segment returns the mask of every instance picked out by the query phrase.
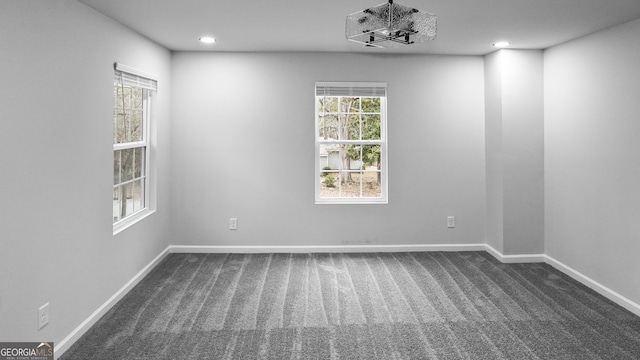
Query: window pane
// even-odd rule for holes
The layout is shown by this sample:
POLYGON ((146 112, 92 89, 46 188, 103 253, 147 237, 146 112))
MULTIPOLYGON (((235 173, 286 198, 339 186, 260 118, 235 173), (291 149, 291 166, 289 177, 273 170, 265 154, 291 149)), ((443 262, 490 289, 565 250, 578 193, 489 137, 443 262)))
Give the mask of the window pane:
POLYGON ((124 101, 123 88, 118 84, 120 83, 115 83, 114 86, 114 108, 121 109, 123 108, 124 101))
POLYGON ((121 212, 123 218, 133 213, 133 183, 129 183, 122 185, 122 200, 121 207, 122 205, 121 212))
POLYGON ((380 129, 381 125, 380 120, 380 114, 372 114, 370 115, 364 115, 362 123, 362 140, 381 140, 381 133, 380 129))
POLYGON ((114 183, 112 184, 116 185, 120 183, 121 182, 120 178, 121 172, 121 151, 114 151, 114 183))
POLYGON ((115 109, 114 112, 114 144, 117 144, 126 142, 125 129, 124 121, 124 117, 121 109, 115 109))
POLYGON ((320 111, 335 113, 339 112, 338 111, 338 97, 319 97, 320 105, 320 111))
POLYGON ((133 179, 134 152, 134 149, 126 149, 124 150, 120 150, 121 154, 121 182, 125 182, 133 179))
POLYGON ((319 164, 319 169, 322 170, 328 170, 330 169, 329 162, 329 154, 327 148, 327 146, 325 145, 320 144, 319 159, 318 158, 319 164))
POLYGON ((133 116, 129 119, 131 119, 131 137, 128 141, 134 142, 143 140, 143 112, 144 111, 140 110, 133 111, 133 116))
POLYGON ((133 182, 132 197, 132 201, 133 205, 132 211, 135 212, 140 210, 145 207, 144 200, 144 184, 143 179, 133 182))
POLYGON ((363 181, 363 197, 382 197, 381 186, 381 162, 380 164, 381 145, 364 145, 363 147, 362 156, 364 164, 363 181))
POLYGON ((349 114, 347 120, 348 122, 347 128, 348 132, 348 139, 351 140, 360 140, 360 126, 361 128, 360 119, 360 115, 354 114, 350 115, 349 114))
POLYGON ((320 144, 320 154, 319 165, 321 165, 320 169, 327 167, 331 169, 340 169, 342 161, 340 154, 340 146, 335 144, 320 144))
POLYGON ((352 170, 357 167, 357 163, 356 163, 359 158, 359 154, 358 145, 342 145, 341 154, 341 168, 339 169, 346 170, 352 170))
POLYGON ((318 128, 319 132, 318 136, 325 139, 325 140, 330 139, 338 139, 338 116, 334 114, 329 115, 319 115, 319 124, 318 128))
POLYGON ((142 109, 142 97, 143 93, 141 88, 124 87, 117 83, 114 86, 114 144, 124 143, 132 141, 140 141, 142 137, 143 114, 142 109), (134 112, 135 108, 138 112, 134 112))
POLYGON ((362 111, 366 113, 379 113, 380 111, 380 98, 372 98, 368 97, 370 98, 362 98, 362 111))
POLYGON ((122 197, 121 190, 121 186, 116 186, 114 187, 113 200, 113 222, 120 220, 121 216, 120 217, 121 201, 122 197))
POLYGON ((338 168, 339 169, 343 170, 347 170, 351 168, 352 154, 354 145, 353 145, 344 144, 340 145, 340 164, 338 168))
POLYGON ((382 195, 380 183, 381 171, 364 171, 363 174, 363 197, 381 197, 382 195))
POLYGON ((132 97, 132 109, 136 110, 140 110, 142 109, 143 101, 143 88, 139 88, 135 87, 137 88, 133 88, 132 97))
POLYGON ((355 145, 349 144, 351 145, 342 145, 343 154, 347 159, 343 159, 342 166, 343 169, 348 169, 350 170, 359 169, 360 163, 360 151, 361 145, 355 145))
POLYGON ((131 88, 126 86, 124 86, 123 89, 123 96, 124 108, 127 110, 131 109, 131 88))
POLYGON ((351 174, 351 178, 353 186, 353 191, 352 189, 353 196, 355 196, 360 197, 361 195, 362 184, 363 178, 363 173, 361 172, 355 172, 351 174))
POLYGON ((339 140, 347 140, 351 139, 352 135, 357 137, 359 134, 359 116, 355 115, 341 114, 339 117, 339 140), (352 133, 355 132, 355 135, 352 133))
POLYGON ((145 175, 143 173, 144 165, 144 148, 135 148, 134 151, 134 175, 133 173, 134 178, 138 178, 145 175))
POLYGON ((366 169, 380 170, 380 165, 381 145, 362 145, 362 160, 366 169))
POLYGON ((326 174, 322 174, 319 182, 320 190, 320 197, 325 198, 332 198, 339 197, 339 174, 335 172, 327 172, 326 174))
POLYGON ((360 186, 360 179, 359 172, 347 171, 343 171, 341 174, 341 197, 352 198, 356 198, 361 197, 360 186))
POLYGON ((360 110, 360 98, 347 97, 344 97, 340 98, 340 113, 359 112, 360 110))
POLYGON ((129 109, 125 109, 126 113, 125 114, 125 121, 124 142, 131 142, 132 140, 132 111, 129 109))

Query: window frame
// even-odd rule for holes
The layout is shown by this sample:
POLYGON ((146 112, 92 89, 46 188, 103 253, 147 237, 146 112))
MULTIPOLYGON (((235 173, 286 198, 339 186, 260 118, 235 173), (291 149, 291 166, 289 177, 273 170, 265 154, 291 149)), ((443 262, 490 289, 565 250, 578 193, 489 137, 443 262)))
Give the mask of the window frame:
MULTIPOLYGON (((314 121, 315 155, 315 204, 388 204, 388 150, 387 127, 387 82, 316 82, 314 87, 315 111, 314 121), (321 197, 321 173, 325 170, 321 169, 320 154, 320 145, 380 145, 380 197, 362 197, 362 183, 360 184, 361 188, 360 197, 321 197), (323 96, 318 94, 318 88, 336 88, 340 92, 344 91, 344 95, 329 95, 329 96, 352 97, 357 97, 361 98, 370 97, 375 97, 380 99, 380 140, 363 140, 329 139, 325 140, 320 138, 320 122, 319 118, 322 112, 319 108, 319 98, 323 96), (359 89, 369 89, 372 88, 384 88, 384 94, 367 95, 361 94, 355 95, 351 95, 352 91, 359 93, 359 89)), ((345 169, 339 169, 334 172, 343 172, 360 173, 362 170, 345 169)), ((360 137, 362 137, 362 121, 360 124, 360 137)), ((344 113, 339 110, 337 115, 344 115, 349 113, 344 113)), ((366 114, 360 112, 360 117, 366 114)), ((339 188, 341 185, 338 180, 339 188)))
MULTIPOLYGON (((113 86, 124 86, 141 88, 142 92, 142 135, 140 141, 134 141, 123 143, 116 143, 113 141, 114 162, 116 151, 131 149, 143 149, 144 153, 143 159, 144 163, 141 169, 141 176, 135 177, 126 181, 121 181, 116 184, 112 179, 113 191, 115 195, 116 187, 129 183, 133 183, 143 178, 142 185, 144 187, 142 197, 144 204, 140 209, 113 222, 113 235, 115 235, 150 215, 155 212, 155 194, 153 177, 155 173, 152 160, 153 160, 152 148, 153 146, 152 136, 153 130, 153 100, 155 92, 157 88, 157 76, 149 74, 140 70, 122 64, 116 63, 114 65, 115 74, 113 86)), ((115 133, 115 122, 112 115, 113 130, 115 133)), ((112 107, 115 111, 117 107, 115 102, 112 107)), ((112 176, 115 176, 115 169, 112 176)))

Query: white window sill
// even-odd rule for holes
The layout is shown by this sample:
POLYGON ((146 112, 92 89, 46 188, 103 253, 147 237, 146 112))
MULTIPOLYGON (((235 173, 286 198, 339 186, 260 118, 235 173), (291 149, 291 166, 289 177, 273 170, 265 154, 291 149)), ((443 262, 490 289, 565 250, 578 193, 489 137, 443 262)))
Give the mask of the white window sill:
POLYGON ((114 236, 147 217, 155 213, 155 210, 151 210, 147 208, 140 211, 132 215, 113 224, 113 234, 114 236))

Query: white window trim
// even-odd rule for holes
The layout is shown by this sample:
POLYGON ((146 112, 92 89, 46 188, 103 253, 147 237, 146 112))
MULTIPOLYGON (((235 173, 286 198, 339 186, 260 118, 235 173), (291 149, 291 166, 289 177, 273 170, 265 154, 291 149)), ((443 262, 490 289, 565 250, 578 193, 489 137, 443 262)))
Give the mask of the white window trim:
MULTIPOLYGON (((387 133, 387 97, 385 92, 385 96, 380 96, 381 104, 381 119, 380 140, 332 140, 320 141, 318 137, 319 132, 318 125, 318 101, 314 101, 315 105, 314 121, 315 153, 315 204, 323 205, 342 204, 362 205, 365 204, 388 204, 388 161, 387 150, 388 146, 387 133), (360 197, 324 198, 320 197, 320 176, 321 172, 319 158, 320 160, 320 144, 332 144, 330 143, 344 144, 348 143, 367 144, 381 144, 380 162, 382 170, 381 173, 381 197, 360 197)), ((316 95, 316 89, 319 87, 339 87, 343 88, 358 87, 387 87, 387 83, 375 82, 316 82, 314 88, 314 100, 316 95)))
POLYGON ((113 151, 131 148, 141 147, 145 147, 145 170, 144 187, 145 207, 128 216, 113 223, 113 236, 119 233, 156 212, 156 174, 155 159, 153 147, 155 136, 155 127, 151 125, 152 111, 154 104, 153 98, 157 84, 158 76, 115 62, 114 65, 115 70, 140 79, 143 83, 136 85, 143 88, 147 95, 143 97, 144 121, 143 141, 121 144, 113 144, 113 151), (146 86, 151 83, 153 87, 146 86), (146 79, 152 81, 147 83, 146 79))
POLYGON ((113 224, 113 234, 114 236, 149 216, 153 214, 157 210, 148 208, 144 208, 137 212, 113 224))

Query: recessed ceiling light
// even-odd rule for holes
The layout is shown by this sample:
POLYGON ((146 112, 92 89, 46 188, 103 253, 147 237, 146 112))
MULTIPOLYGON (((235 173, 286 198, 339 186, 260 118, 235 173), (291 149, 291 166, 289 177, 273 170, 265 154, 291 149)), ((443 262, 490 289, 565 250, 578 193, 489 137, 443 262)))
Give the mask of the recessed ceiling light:
POLYGON ((502 48, 510 46, 510 42, 506 41, 500 41, 493 44, 493 46, 497 48, 502 48))
POLYGON ((207 44, 211 44, 216 42, 216 39, 212 37, 208 36, 203 36, 198 39, 203 43, 207 44))

